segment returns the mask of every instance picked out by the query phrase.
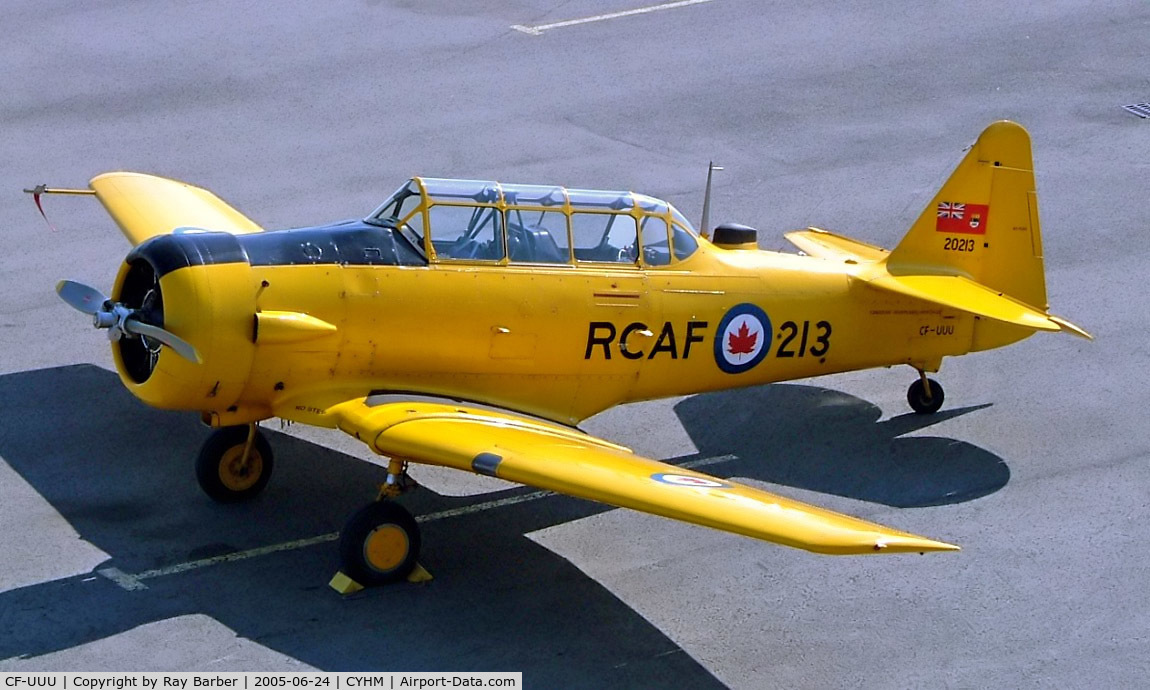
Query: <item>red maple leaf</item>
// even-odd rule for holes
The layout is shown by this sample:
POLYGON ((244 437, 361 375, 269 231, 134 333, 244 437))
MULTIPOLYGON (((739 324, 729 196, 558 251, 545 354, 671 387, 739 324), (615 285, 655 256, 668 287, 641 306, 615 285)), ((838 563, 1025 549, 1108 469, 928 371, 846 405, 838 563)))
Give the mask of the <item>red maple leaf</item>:
POLYGON ((750 333, 745 320, 736 333, 730 333, 728 341, 728 350, 730 354, 749 354, 753 352, 758 338, 758 333, 750 333))

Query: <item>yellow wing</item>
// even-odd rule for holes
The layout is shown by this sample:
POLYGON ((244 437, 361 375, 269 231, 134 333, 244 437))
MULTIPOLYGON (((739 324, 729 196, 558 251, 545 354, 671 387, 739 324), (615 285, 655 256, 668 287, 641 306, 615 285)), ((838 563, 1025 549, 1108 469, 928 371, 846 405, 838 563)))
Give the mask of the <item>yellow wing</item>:
POLYGON ((242 234, 260 232, 262 228, 207 190, 175 180, 139 173, 114 172, 100 175, 90 181, 90 187, 129 240, 136 245, 154 236, 169 233, 178 228, 186 227, 242 234))
POLYGON ((296 421, 338 428, 366 443, 373 451, 386 456, 471 471, 595 501, 633 509, 816 552, 831 554, 957 550, 955 546, 912 535, 728 481, 638 456, 626 448, 559 425, 498 410, 434 402, 394 402, 372 405, 369 399, 361 398, 324 408, 313 403, 285 404, 276 414, 296 421))

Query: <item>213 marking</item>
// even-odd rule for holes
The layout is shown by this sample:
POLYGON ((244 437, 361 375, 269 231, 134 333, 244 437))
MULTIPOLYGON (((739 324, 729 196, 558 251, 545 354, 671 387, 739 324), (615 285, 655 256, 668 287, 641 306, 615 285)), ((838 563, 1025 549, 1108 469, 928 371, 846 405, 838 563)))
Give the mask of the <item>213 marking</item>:
POLYGON ((808 354, 815 357, 821 357, 826 354, 830 346, 829 339, 832 332, 831 324, 824 320, 814 324, 817 334, 814 340, 814 345, 808 348, 808 340, 810 329, 810 321, 801 321, 801 337, 799 324, 793 321, 787 321, 781 324, 779 334, 780 342, 775 356, 780 358, 803 357, 808 354), (795 350, 789 349, 796 337, 800 338, 797 354, 795 350))

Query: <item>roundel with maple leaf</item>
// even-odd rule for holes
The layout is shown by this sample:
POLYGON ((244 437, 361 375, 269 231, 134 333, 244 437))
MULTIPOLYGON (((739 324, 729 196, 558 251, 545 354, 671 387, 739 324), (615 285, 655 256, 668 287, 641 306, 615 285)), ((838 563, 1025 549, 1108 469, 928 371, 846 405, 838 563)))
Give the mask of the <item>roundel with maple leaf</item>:
POLYGON ((766 313, 758 306, 748 303, 742 303, 733 307, 727 312, 719 323, 715 337, 714 352, 716 363, 722 371, 732 374, 738 374, 753 368, 769 354, 772 335, 771 323, 766 313))

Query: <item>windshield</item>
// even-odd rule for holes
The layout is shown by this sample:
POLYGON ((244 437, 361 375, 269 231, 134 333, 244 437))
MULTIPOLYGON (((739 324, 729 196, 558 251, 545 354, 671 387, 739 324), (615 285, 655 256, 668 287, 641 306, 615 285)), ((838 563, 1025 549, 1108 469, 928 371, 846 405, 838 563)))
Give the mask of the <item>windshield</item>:
POLYGON ((423 197, 418 184, 415 180, 411 180, 397 191, 378 209, 365 219, 366 223, 397 231, 406 241, 422 255, 425 255, 424 246, 424 220, 423 197))

